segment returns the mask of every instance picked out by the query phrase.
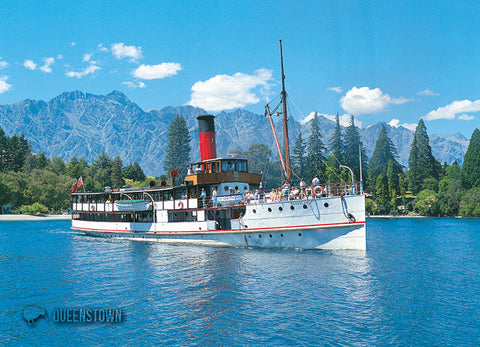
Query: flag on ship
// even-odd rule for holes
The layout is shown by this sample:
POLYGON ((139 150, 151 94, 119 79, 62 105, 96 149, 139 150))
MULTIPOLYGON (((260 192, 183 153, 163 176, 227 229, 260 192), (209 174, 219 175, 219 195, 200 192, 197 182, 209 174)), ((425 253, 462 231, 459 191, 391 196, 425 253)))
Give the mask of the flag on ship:
POLYGON ((70 193, 74 193, 77 189, 83 185, 83 181, 82 176, 81 176, 76 183, 70 190, 70 193))

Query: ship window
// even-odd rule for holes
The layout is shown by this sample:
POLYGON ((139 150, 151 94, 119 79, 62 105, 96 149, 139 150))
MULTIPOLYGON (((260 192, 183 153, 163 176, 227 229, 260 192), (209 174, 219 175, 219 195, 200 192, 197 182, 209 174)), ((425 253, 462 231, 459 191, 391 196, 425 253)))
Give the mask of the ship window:
POLYGON ((190 198, 196 198, 196 187, 192 187, 191 188, 190 187, 188 191, 189 197, 190 198))
POLYGON ((233 160, 226 160, 222 161, 222 170, 223 172, 230 171, 235 171, 235 161, 233 160))
POLYGON ((247 172, 247 166, 246 161, 242 160, 238 160, 236 163, 236 171, 243 172, 247 172))
POLYGON ((186 198, 186 188, 181 188, 179 189, 175 189, 175 200, 184 199, 186 198))
POLYGON ((326 201, 324 204, 324 207, 328 208, 329 206, 329 205, 326 201))
POLYGON ((292 204, 290 207, 291 210, 294 210, 295 208, 292 204))
POLYGON ((283 208, 281 207, 279 207, 279 211, 283 211, 283 208))
POLYGON ((185 213, 183 212, 179 212, 181 213, 177 213, 179 214, 179 218, 178 221, 180 222, 184 222, 185 220, 185 213))
POLYGON ((272 212, 272 210, 269 206, 268 211, 268 212, 272 212))
POLYGON ((304 204, 303 207, 305 209, 307 209, 307 205, 304 204))
POLYGON ((224 186, 224 190, 227 191, 229 191, 230 188, 228 186, 224 186))

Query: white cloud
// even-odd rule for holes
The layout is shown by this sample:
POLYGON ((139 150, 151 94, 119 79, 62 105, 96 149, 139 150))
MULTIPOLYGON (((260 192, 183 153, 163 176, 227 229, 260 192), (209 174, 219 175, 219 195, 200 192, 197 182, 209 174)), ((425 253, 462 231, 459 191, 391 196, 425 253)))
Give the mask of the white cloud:
POLYGON ((85 62, 89 62, 92 56, 92 54, 89 54, 87 53, 83 55, 82 60, 85 62))
POLYGON ((331 87, 327 88, 328 91, 332 91, 338 93, 340 93, 344 90, 340 87, 338 86, 336 87, 331 87))
POLYGON ((37 64, 36 64, 31 60, 25 60, 23 64, 25 68, 33 71, 34 70, 37 68, 37 64))
POLYGON ((371 89, 367 87, 360 87, 362 88, 353 87, 340 99, 340 103, 343 109, 348 112, 356 115, 365 114, 378 113, 384 111, 391 104, 401 104, 411 101, 405 98, 392 98, 387 94, 382 92, 379 88, 371 89))
MULTIPOLYGON (((350 125, 351 119, 351 115, 347 114, 342 114, 344 115, 339 115, 339 122, 341 126, 346 127, 350 125)), ((311 112, 310 114, 306 116, 303 120, 300 120, 300 123, 303 125, 307 123, 313 119, 316 112, 311 112)), ((332 115, 326 114, 317 113, 317 116, 322 116, 334 122, 336 122, 336 115, 332 115)), ((354 123, 358 128, 362 128, 362 122, 360 121, 356 118, 354 118, 354 123)))
POLYGON ((396 128, 400 127, 400 126, 410 130, 415 131, 417 124, 415 123, 406 123, 400 124, 400 121, 397 119, 393 119, 387 124, 389 125, 396 128))
POLYGON ((40 70, 46 73, 50 73, 52 72, 51 65, 54 64, 55 60, 53 57, 43 58, 44 64, 44 65, 40 67, 40 70))
POLYGON ((395 127, 395 128, 399 127, 399 125, 400 121, 397 119, 393 119, 387 124, 391 126, 391 127, 395 127))
POLYGON ((455 101, 450 104, 443 107, 440 107, 436 110, 430 112, 423 118, 426 120, 449 119, 455 119, 457 114, 460 114, 457 119, 467 120, 471 120, 473 116, 466 115, 466 113, 476 112, 480 112, 480 100, 471 101, 469 100, 462 100, 458 101, 455 101))
POLYGON ((138 60, 142 58, 142 51, 141 47, 129 46, 127 46, 123 43, 116 43, 111 45, 111 47, 113 55, 118 59, 126 58, 130 58, 128 59, 133 62, 138 60))
POLYGON ((8 78, 7 76, 4 76, 0 77, 0 94, 1 94, 11 89, 12 85, 7 83, 6 81, 8 78))
POLYGON ((74 47, 76 44, 76 42, 71 42, 71 46, 74 47))
POLYGON ((101 69, 99 66, 92 64, 91 65, 79 72, 71 71, 70 71, 65 74, 69 77, 74 77, 79 79, 87 75, 92 74, 96 71, 101 69))
POLYGON ((0 59, 0 69, 1 69, 5 68, 9 66, 9 63, 5 61, 1 61, 0 59))
POLYGON ((105 52, 109 50, 107 48, 103 46, 104 45, 100 43, 97 47, 99 51, 105 52))
POLYGON ((439 96, 439 94, 434 92, 433 91, 429 89, 427 89, 417 92, 417 95, 426 96, 439 96))
POLYGON ((192 92, 191 98, 188 104, 192 106, 203 108, 210 111, 217 111, 243 107, 250 104, 257 104, 260 100, 253 90, 259 87, 261 88, 260 93, 264 93, 268 92, 272 78, 272 71, 267 69, 260 69, 255 71, 253 75, 242 73, 237 73, 233 76, 227 75, 217 75, 205 81, 196 82, 191 88, 192 92))
POLYGON ((60 60, 64 58, 63 55, 57 55, 57 60, 60 60))
POLYGON ((172 76, 177 74, 182 68, 181 64, 177 63, 162 63, 157 65, 146 65, 142 64, 136 69, 132 72, 132 76, 137 78, 149 80, 156 79, 161 79, 172 76))
POLYGON ((474 119, 475 117, 471 115, 464 114, 460 114, 458 117, 458 119, 469 121, 474 119))
POLYGON ((130 88, 146 88, 146 87, 145 83, 140 81, 136 83, 129 81, 124 81, 126 82, 122 82, 122 84, 126 85, 130 88))

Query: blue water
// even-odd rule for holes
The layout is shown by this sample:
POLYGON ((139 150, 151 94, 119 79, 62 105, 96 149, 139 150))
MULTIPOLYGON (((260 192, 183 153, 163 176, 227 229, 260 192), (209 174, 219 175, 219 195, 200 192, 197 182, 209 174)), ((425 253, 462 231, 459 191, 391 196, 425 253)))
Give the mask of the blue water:
POLYGON ((70 221, 0 222, 0 343, 13 346, 32 345, 274 345, 342 345, 350 346, 395 345, 451 346, 480 344, 480 219, 368 219, 367 224, 367 251, 335 251, 264 250, 254 249, 172 245, 94 238, 70 231, 70 221), (55 323, 50 314, 54 308, 112 308, 122 308, 126 318, 123 323, 55 323), (50 315, 48 321, 42 318, 28 326, 22 318, 22 310, 27 304, 45 308, 50 315))

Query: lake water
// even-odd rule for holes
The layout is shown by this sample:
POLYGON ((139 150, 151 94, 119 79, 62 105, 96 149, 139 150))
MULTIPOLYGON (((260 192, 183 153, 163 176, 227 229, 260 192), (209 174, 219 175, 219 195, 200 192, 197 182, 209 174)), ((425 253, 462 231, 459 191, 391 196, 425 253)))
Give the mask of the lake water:
POLYGON ((480 219, 368 219, 367 224, 367 251, 317 251, 279 250, 169 245, 88 237, 70 230, 70 221, 0 222, 0 344, 15 346, 30 345, 343 345, 351 346, 394 345, 452 346, 465 345, 480 345, 480 219), (53 317, 57 308, 116 308, 122 310, 125 320, 121 323, 57 323, 53 317), (48 320, 41 317, 33 324, 27 324, 22 317, 34 307, 48 312, 48 320))

